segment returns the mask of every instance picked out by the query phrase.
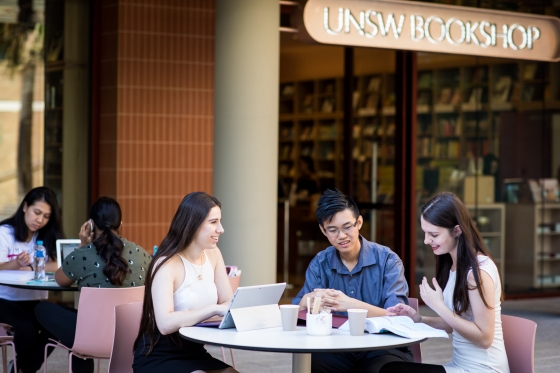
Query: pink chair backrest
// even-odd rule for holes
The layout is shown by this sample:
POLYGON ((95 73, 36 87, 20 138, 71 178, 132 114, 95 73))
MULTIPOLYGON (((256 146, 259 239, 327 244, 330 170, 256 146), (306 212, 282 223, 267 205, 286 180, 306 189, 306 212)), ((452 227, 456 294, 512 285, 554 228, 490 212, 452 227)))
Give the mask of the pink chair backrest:
POLYGON ((8 337, 7 330, 13 328, 9 325, 0 323, 0 337, 8 337))
POLYGON ((71 350, 79 353, 104 358, 109 358, 111 354, 111 348, 113 343, 115 323, 115 307, 122 304, 137 302, 142 302, 144 297, 144 286, 139 287, 115 288, 93 288, 85 287, 81 289, 78 310, 75 340, 71 350))
MULTIPOLYGON (((414 361, 414 362, 419 363, 423 362, 422 361, 421 354, 421 347, 420 343, 415 344, 410 346, 413 355, 414 361)), ((409 306, 418 311, 418 299, 416 298, 408 298, 409 304, 409 306)))
POLYGON ((501 315, 502 327, 505 347, 509 365, 510 373, 534 373, 534 351, 537 325, 534 321, 517 317, 505 315, 501 315))
POLYGON ((241 276, 241 270, 237 276, 229 277, 228 277, 230 284, 232 288, 233 293, 235 293, 236 289, 239 287, 240 283, 241 276))
POLYGON ((136 302, 134 303, 123 304, 115 307, 115 330, 111 355, 108 372, 111 373, 115 372, 120 373, 133 373, 132 365, 133 363, 133 345, 138 333, 141 320, 143 306, 143 302, 136 302))

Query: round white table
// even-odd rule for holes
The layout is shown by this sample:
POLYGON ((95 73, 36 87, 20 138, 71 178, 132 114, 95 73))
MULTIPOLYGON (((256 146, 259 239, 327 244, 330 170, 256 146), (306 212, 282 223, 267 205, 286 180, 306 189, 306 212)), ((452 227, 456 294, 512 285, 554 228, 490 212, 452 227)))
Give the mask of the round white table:
POLYGON ((29 281, 25 280, 21 281, 9 280, 0 280, 0 285, 3 285, 18 288, 30 290, 41 290, 64 291, 73 291, 77 292, 78 288, 75 284, 69 287, 63 287, 58 285, 54 280, 42 282, 34 281, 29 281))
POLYGON ((297 327, 296 331, 289 332, 283 331, 281 327, 239 332, 235 328, 227 329, 221 329, 206 327, 184 327, 179 330, 182 337, 195 342, 245 350, 292 353, 293 357, 292 364, 292 373, 302 373, 311 372, 311 352, 341 352, 362 351, 403 347, 422 342, 427 338, 417 339, 409 339, 390 334, 372 334, 366 333, 362 336, 351 336, 349 331, 341 331, 333 328, 331 336, 308 336, 305 327, 297 327))

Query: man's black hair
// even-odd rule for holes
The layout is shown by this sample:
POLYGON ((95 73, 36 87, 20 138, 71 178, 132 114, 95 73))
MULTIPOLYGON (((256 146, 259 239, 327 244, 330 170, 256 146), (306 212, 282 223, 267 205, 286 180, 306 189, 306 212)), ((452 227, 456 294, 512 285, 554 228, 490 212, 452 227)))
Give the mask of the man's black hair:
POLYGON ((353 214, 355 218, 358 218, 359 214, 358 208, 355 202, 348 196, 336 189, 327 189, 319 199, 316 211, 316 215, 320 226, 324 226, 324 222, 330 223, 336 213, 349 209, 353 214))

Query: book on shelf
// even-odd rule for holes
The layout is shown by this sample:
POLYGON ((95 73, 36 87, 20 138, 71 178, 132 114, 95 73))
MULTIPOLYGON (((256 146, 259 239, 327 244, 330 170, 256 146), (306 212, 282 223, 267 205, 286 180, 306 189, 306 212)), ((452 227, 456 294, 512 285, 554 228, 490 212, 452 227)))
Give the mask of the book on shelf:
POLYGON ((472 83, 475 84, 481 84, 485 82, 486 80, 486 68, 481 66, 478 66, 480 67, 476 67, 473 71, 472 78, 472 83))
POLYGON ((430 89, 432 86, 432 73, 430 72, 423 72, 419 74, 417 84, 419 89, 430 89))
POLYGON ((452 93, 452 88, 448 87, 446 87, 441 89, 439 98, 437 103, 443 105, 449 104, 451 103, 452 93))
MULTIPOLYGON (((385 333, 392 333, 405 338, 436 338, 434 337, 448 338, 448 334, 443 330, 436 329, 424 323, 415 323, 412 319, 407 316, 382 316, 380 317, 376 317, 366 318, 365 323, 365 331, 372 334, 385 333)), ((339 330, 349 330, 349 320, 339 327, 339 330)))
POLYGON ((501 76, 495 83, 491 101, 494 103, 499 103, 508 102, 511 89, 513 80, 511 76, 501 76))
POLYGON ((535 86, 533 85, 528 85, 524 87, 522 97, 522 101, 524 101, 528 102, 533 101, 533 97, 535 92, 535 86))
POLYGON ((523 79, 526 80, 534 80, 536 77, 538 69, 538 64, 536 63, 527 63, 524 68, 523 75, 523 79))
POLYGON ((311 94, 307 94, 304 98, 302 102, 302 110, 300 110, 304 113, 312 113, 313 109, 313 95, 311 94))
POLYGON ((367 92, 379 92, 380 89, 381 79, 379 76, 375 76, 370 78, 368 84, 367 88, 367 92))
POLYGON ((328 97, 323 99, 321 107, 321 112, 324 113, 331 113, 334 111, 335 107, 335 99, 332 97, 328 97))
POLYGON ((353 93, 352 99, 353 97, 352 104, 353 110, 356 110, 358 106, 358 104, 360 100, 360 96, 361 96, 360 92, 356 90, 353 93))
POLYGON ((288 84, 284 85, 281 91, 281 95, 284 97, 289 97, 293 96, 294 92, 294 85, 292 84, 288 84))

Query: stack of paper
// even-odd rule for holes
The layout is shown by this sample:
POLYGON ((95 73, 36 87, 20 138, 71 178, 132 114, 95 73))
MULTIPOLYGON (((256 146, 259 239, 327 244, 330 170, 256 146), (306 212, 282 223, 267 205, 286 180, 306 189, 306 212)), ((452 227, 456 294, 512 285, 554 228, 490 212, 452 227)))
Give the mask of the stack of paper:
POLYGON ((20 281, 24 282, 32 280, 34 277, 34 271, 12 270, 0 270, 0 281, 20 281))

